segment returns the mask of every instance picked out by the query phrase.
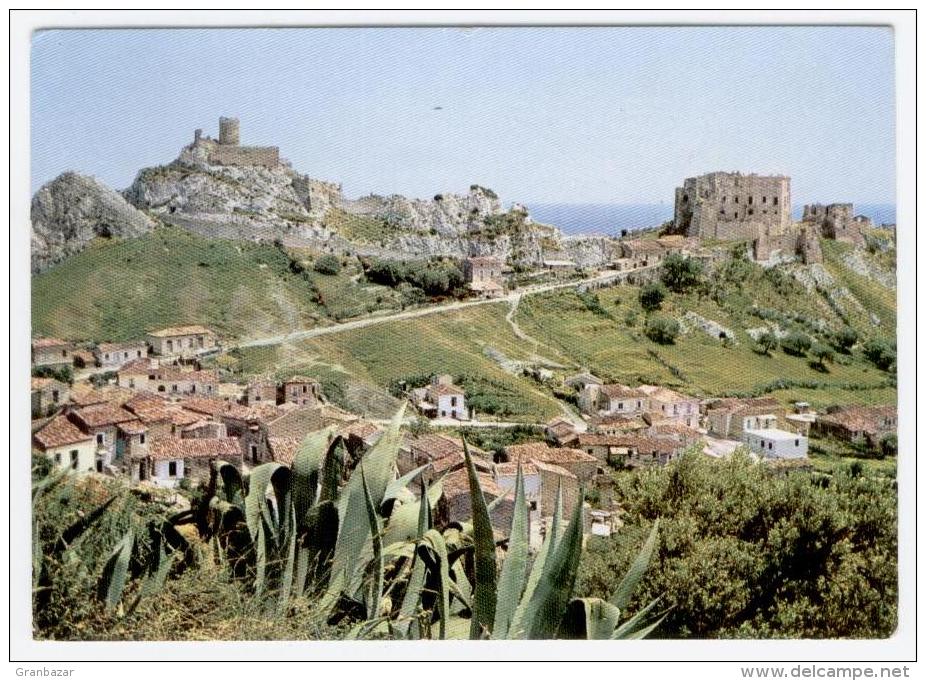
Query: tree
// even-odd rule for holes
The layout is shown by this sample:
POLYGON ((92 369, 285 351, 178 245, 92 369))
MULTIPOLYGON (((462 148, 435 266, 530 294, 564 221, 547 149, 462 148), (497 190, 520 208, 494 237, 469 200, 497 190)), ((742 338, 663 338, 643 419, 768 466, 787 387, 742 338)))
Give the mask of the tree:
POLYGON ((811 366, 820 370, 826 370, 826 362, 831 362, 835 359, 833 349, 827 345, 819 343, 813 343, 809 350, 811 357, 812 357, 811 366))
POLYGON ((680 332, 680 326, 678 322, 672 318, 662 317, 652 317, 646 320, 644 331, 645 335, 653 341, 660 344, 673 344, 675 340, 680 332))
POLYGON ((669 289, 675 292, 685 292, 700 284, 703 267, 700 262, 676 253, 666 256, 661 269, 661 280, 669 289))
POLYGON ((833 338, 835 344, 838 351, 844 354, 849 354, 858 340, 858 335, 856 331, 850 327, 846 327, 836 332, 833 338))
POLYGON ((341 270, 341 262, 334 254, 327 254, 322 256, 314 263, 314 268, 316 272, 326 275, 337 275, 341 270))
POLYGON ((644 310, 649 311, 660 309, 662 301, 666 298, 666 288, 661 283, 649 283, 642 287, 639 294, 639 301, 644 310))
POLYGON ((781 348, 787 353, 796 356, 804 356, 806 352, 810 349, 813 343, 812 339, 807 335, 801 332, 789 332, 780 342, 781 348))
POLYGON ((778 345, 778 338, 772 331, 763 331, 756 341, 757 345, 765 355, 769 355, 772 350, 777 349, 778 345))
POLYGON ((863 352, 866 358, 881 370, 888 371, 892 369, 896 362, 896 346, 883 339, 872 339, 865 344, 863 352))

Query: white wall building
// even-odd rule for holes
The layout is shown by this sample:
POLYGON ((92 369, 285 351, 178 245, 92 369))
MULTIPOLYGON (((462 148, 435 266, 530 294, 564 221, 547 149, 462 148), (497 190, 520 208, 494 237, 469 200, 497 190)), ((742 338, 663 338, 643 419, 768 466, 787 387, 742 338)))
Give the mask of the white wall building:
POLYGON ((791 459, 806 458, 808 454, 808 439, 803 435, 775 428, 745 430, 745 441, 751 451, 765 458, 791 459))

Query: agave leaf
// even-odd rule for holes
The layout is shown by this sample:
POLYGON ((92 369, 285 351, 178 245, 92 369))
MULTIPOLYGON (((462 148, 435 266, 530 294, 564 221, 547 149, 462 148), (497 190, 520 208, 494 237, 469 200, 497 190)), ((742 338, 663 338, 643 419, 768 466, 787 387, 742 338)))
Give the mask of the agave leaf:
POLYGON ((563 503, 561 483, 557 490, 557 496, 552 521, 536 558, 533 563, 524 592, 518 605, 508 632, 508 639, 520 639, 524 637, 525 623, 525 615, 530 601, 542 574, 547 560, 559 540, 563 503))
MULTIPOLYGON (((576 501, 571 520, 562 539, 557 542, 545 562, 542 573, 528 604, 524 618, 526 637, 530 639, 551 639, 555 637, 572 595, 582 551, 582 503, 576 501)), ((584 498, 581 493, 578 498, 584 498)))
POLYGON ((642 638, 651 631, 663 620, 667 613, 657 616, 651 615, 661 597, 657 597, 651 601, 644 607, 617 628, 613 633, 611 639, 627 639, 642 638), (656 618, 655 622, 652 621, 655 616, 656 618), (644 632, 641 636, 640 632, 644 632))
POLYGON ((295 597, 300 597, 304 594, 308 575, 310 559, 310 550, 306 547, 299 546, 296 552, 296 566, 293 590, 295 597))
POLYGON ((319 477, 328 447, 328 440, 330 436, 331 428, 308 434, 301 444, 291 466, 292 474, 292 491, 296 525, 300 528, 306 522, 308 511, 315 502, 318 493, 319 477))
POLYGON ((322 474, 319 501, 337 501, 346 458, 346 448, 341 437, 336 435, 329 444, 325 453, 322 468, 322 474))
POLYGON ((439 484, 424 491, 421 497, 429 500, 425 505, 420 498, 412 503, 404 503, 394 508, 385 526, 384 545, 390 545, 395 543, 413 541, 421 537, 424 533, 421 529, 421 515, 423 510, 427 511, 427 524, 423 530, 429 529, 432 510, 436 505, 442 493, 442 486, 439 484))
POLYGON ((263 518, 258 517, 258 527, 253 537, 253 541, 256 551, 256 558, 255 593, 259 598, 263 593, 266 581, 267 553, 267 523, 263 518))
POLYGON ((569 603, 563 622, 561 632, 564 638, 574 639, 603 640, 611 639, 614 632, 621 612, 613 604, 598 598, 575 598, 569 603))
POLYGON ((453 616, 449 618, 446 629, 446 638, 452 640, 468 640, 471 623, 469 619, 458 616, 453 616))
POLYGON ((134 530, 130 527, 112 551, 104 567, 98 589, 98 597, 105 603, 107 611, 113 609, 120 601, 127 582, 129 564, 134 544, 134 530))
POLYGON ((360 473, 365 497, 367 514, 372 539, 373 553, 373 576, 371 588, 372 598, 368 608, 367 618, 371 620, 380 617, 384 577, 384 567, 382 551, 382 543, 381 530, 376 509, 374 505, 367 485, 362 463, 360 463, 360 473))
POLYGON ((521 596, 527 574, 529 541, 528 512, 525 496, 523 473, 520 464, 518 467, 515 488, 515 502, 508 545, 508 550, 503 563, 498 584, 498 597, 492 634, 493 638, 505 639, 521 596))
POLYGON ((225 500, 236 505, 243 505, 244 500, 243 483, 241 474, 237 467, 227 462, 219 460, 213 464, 215 470, 221 478, 224 492, 225 500))
POLYGON ((383 503, 393 499, 399 499, 403 492, 408 492, 406 488, 412 480, 416 477, 423 471, 431 465, 425 464, 390 482, 385 492, 383 499, 383 503))
MULTIPOLYGON (((283 575, 281 582, 278 606, 278 611, 281 615, 285 613, 291 592, 293 591, 293 584, 295 568, 296 544, 297 535, 293 526, 289 534, 287 553, 285 559, 283 575)), ((288 511, 290 518, 289 522, 291 526, 295 525, 295 509, 291 504, 288 511)))
POLYGON ((261 516, 270 529, 275 525, 267 503, 267 489, 275 472, 282 467, 279 463, 270 462, 259 465, 252 470, 249 479, 248 491, 245 500, 245 518, 247 526, 252 538, 255 542, 260 525, 261 516))
POLYGON ((470 639, 481 639, 484 631, 491 632, 495 617, 496 603, 496 553, 493 529, 486 504, 467 443, 464 438, 463 444, 470 489, 470 498, 473 516, 474 558, 474 570, 475 576, 473 614, 470 635, 470 639))
POLYGON ((650 563, 658 540, 659 519, 657 518, 645 543, 637 555, 609 601, 620 610, 626 609, 634 590, 642 578, 650 563))
POLYGON ((418 546, 418 554, 424 561, 432 578, 436 578, 438 593, 438 614, 440 619, 439 630, 439 638, 446 639, 446 632, 449 615, 449 576, 447 554, 443 537, 437 530, 431 529, 425 533, 422 543, 418 546))
POLYGON ((338 536, 338 512, 333 502, 328 499, 320 502, 310 510, 307 523, 306 538, 306 545, 309 551, 309 565, 315 564, 313 583, 321 580, 328 571, 330 562, 338 536))
POLYGON ((450 586, 451 594, 455 597, 456 601, 451 607, 451 614, 455 615, 465 610, 472 611, 472 587, 463 568, 457 570, 453 570, 450 575, 450 586))
POLYGON ((83 517, 66 528, 59 537, 55 545, 52 555, 60 555, 76 540, 82 536, 88 529, 104 516, 107 510, 118 497, 114 496, 83 517))
MULTIPOLYGON (((370 529, 367 515, 363 482, 355 469, 338 501, 339 530, 333 558, 328 589, 320 604, 320 612, 325 615, 333 608, 342 593, 355 594, 363 577, 365 566, 363 555, 370 536, 370 529)), ((394 476, 394 467, 400 441, 400 429, 405 408, 403 404, 384 434, 363 458, 365 479, 375 508, 379 508, 388 485, 394 476)))
POLYGON ((407 637, 410 630, 410 626, 414 621, 421 598, 421 594, 425 583, 426 573, 425 561, 416 555, 413 559, 413 565, 401 606, 400 611, 400 618, 396 625, 402 638, 407 637))

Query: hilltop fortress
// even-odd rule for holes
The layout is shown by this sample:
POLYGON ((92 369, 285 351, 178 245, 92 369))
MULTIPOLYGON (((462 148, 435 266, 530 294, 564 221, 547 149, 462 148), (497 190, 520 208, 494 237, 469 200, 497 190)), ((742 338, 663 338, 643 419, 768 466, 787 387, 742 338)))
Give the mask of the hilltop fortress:
POLYGON ((778 257, 798 256, 806 263, 820 262, 823 258, 818 239, 828 238, 858 245, 865 243, 861 230, 865 218, 853 218, 853 204, 805 205, 802 222, 793 222, 791 218, 790 178, 786 176, 764 176, 753 174, 715 172, 687 179, 675 192, 675 208, 671 232, 706 241, 746 241, 751 247, 756 261, 768 261, 778 257))
POLYGON ((238 166, 258 166, 273 168, 284 165, 281 161, 278 146, 240 146, 240 123, 237 118, 219 117, 219 137, 217 141, 208 136, 204 137, 202 129, 195 129, 193 143, 184 149, 180 160, 204 162, 213 165, 238 166), (184 158, 185 153, 189 158, 184 158))

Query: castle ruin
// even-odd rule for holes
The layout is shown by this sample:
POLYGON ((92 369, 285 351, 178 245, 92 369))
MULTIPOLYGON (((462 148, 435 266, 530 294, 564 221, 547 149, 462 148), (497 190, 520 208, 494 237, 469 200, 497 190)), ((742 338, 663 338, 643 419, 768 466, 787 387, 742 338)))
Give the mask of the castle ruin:
POLYGON ((237 118, 227 117, 219 117, 219 139, 215 140, 207 136, 203 136, 201 128, 195 131, 191 152, 194 157, 204 157, 207 163, 214 165, 239 166, 258 166, 273 168, 281 165, 279 148, 274 146, 265 147, 240 145, 240 123, 237 118))
POLYGON ((861 232, 863 221, 857 221, 854 217, 854 206, 850 203, 835 203, 830 205, 818 204, 809 204, 804 206, 802 219, 804 223, 810 223, 818 226, 822 234, 826 238, 858 246, 864 244, 864 238, 861 232))

